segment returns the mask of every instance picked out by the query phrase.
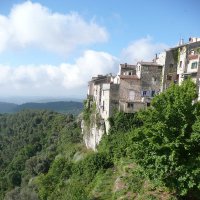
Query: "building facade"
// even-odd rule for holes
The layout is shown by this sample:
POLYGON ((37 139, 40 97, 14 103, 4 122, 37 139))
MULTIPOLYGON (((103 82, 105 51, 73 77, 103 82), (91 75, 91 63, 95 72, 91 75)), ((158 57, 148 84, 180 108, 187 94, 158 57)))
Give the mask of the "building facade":
POLYGON ((166 51, 166 56, 164 66, 163 88, 165 90, 169 87, 170 83, 174 83, 181 84, 186 78, 191 77, 194 82, 198 85, 199 85, 199 81, 200 55, 200 38, 190 38, 188 43, 182 43, 178 46, 170 49, 166 51))

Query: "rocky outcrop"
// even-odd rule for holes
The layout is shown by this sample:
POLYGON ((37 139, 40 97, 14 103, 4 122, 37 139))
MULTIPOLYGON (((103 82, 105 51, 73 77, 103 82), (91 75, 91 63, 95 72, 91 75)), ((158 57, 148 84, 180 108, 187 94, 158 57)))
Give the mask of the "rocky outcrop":
POLYGON ((83 120, 81 125, 83 137, 83 139, 87 148, 94 149, 92 150, 96 151, 97 147, 100 142, 102 137, 105 132, 105 128, 104 124, 103 124, 99 126, 95 125, 97 124, 95 123, 89 126, 83 121, 85 120, 83 120))

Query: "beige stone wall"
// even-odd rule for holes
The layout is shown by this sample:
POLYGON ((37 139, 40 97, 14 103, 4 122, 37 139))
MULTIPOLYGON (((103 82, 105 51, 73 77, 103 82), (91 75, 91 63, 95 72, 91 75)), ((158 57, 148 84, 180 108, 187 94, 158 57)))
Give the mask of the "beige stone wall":
POLYGON ((194 51, 194 55, 195 54, 199 54, 196 51, 196 49, 200 48, 200 42, 196 42, 192 43, 188 43, 169 50, 166 52, 166 56, 165 65, 163 85, 164 85, 164 89, 167 89, 172 82, 178 83, 181 84, 185 77, 189 75, 190 77, 190 74, 195 83, 198 81, 197 73, 200 66, 199 65, 198 64, 197 69, 192 69, 191 66, 193 60, 199 64, 199 55, 197 59, 195 60, 194 58, 195 56, 190 55, 193 54, 192 51, 194 51), (178 59, 176 60, 174 60, 175 57, 173 56, 175 51, 177 51, 179 52, 178 59), (171 67, 173 64, 173 68, 171 67), (181 65, 182 63, 182 67, 181 65))
POLYGON ((141 89, 140 80, 138 79, 124 78, 126 79, 120 79, 119 94, 119 100, 122 101, 141 101, 141 91, 140 93, 141 89), (134 92, 135 93, 134 98, 132 97, 131 92, 134 92))
POLYGON ((163 67, 161 66, 148 66, 144 65, 146 66, 142 66, 141 75, 141 90, 144 91, 155 91, 156 93, 160 91, 162 87, 162 73, 163 67))
POLYGON ((174 59, 173 52, 174 51, 176 50, 171 50, 166 52, 166 58, 164 70, 163 85, 164 90, 165 90, 169 87, 171 83, 177 82, 178 84, 179 80, 179 76, 177 76, 177 63, 174 59))
POLYGON ((124 102, 120 101, 119 104, 119 111, 127 113, 133 113, 145 108, 146 108, 146 103, 142 102, 133 102, 129 104, 133 104, 133 106, 129 107, 131 106, 128 106, 129 103, 128 102, 124 102))
POLYGON ((87 95, 89 96, 93 96, 94 94, 94 82, 90 81, 88 84, 88 90, 87 95))

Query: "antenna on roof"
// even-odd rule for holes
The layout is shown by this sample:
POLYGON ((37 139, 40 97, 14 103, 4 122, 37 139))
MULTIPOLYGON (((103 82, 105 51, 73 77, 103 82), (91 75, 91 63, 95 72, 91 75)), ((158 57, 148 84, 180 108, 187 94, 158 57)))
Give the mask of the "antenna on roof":
POLYGON ((183 45, 184 44, 184 40, 181 36, 180 34, 179 46, 183 45))

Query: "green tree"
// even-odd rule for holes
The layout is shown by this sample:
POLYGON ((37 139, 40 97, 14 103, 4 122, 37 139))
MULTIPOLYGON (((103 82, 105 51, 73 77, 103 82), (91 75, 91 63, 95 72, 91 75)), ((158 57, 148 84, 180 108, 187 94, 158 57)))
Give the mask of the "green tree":
POLYGON ((189 78, 180 86, 176 85, 172 85, 168 90, 157 96, 153 99, 151 108, 139 113, 138 117, 143 123, 142 127, 133 130, 130 136, 129 155, 134 157, 137 163, 138 163, 145 169, 145 173, 152 179, 158 179, 171 189, 176 191, 178 195, 189 195, 200 188, 200 130, 200 114, 199 103, 195 101, 197 97, 196 86, 189 78))

